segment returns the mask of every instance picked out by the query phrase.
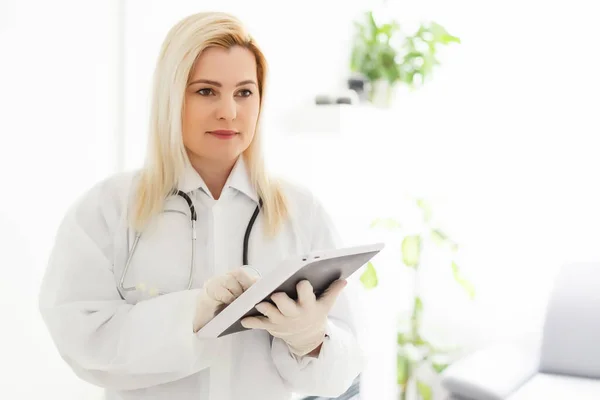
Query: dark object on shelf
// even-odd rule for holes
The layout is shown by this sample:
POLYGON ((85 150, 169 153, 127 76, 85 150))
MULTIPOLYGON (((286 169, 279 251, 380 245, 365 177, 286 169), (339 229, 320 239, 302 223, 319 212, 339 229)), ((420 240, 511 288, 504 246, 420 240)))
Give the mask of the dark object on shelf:
POLYGON ((315 104, 319 105, 334 104, 335 104, 335 100, 332 96, 326 95, 317 95, 315 98, 315 104))
POLYGON ((353 75, 347 79, 348 89, 355 91, 358 95, 360 102, 368 102, 368 97, 370 90, 370 84, 369 80, 365 77, 361 75, 353 75))
POLYGON ((344 90, 340 92, 332 94, 320 94, 315 96, 315 105, 352 105, 360 103, 359 95, 353 90, 344 90))
POLYGON ((351 97, 349 96, 341 96, 336 99, 336 104, 346 104, 350 105, 355 103, 351 97))

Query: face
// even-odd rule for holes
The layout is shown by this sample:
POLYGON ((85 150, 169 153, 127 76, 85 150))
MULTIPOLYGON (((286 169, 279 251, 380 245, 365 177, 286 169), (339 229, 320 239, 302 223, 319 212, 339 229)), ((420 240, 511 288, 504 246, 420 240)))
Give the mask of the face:
POLYGON ((236 46, 229 49, 211 47, 204 50, 197 60, 190 76, 186 90, 183 117, 183 141, 192 165, 208 163, 222 165, 232 165, 239 155, 248 148, 254 136, 260 108, 256 61, 254 54, 248 49, 236 46))

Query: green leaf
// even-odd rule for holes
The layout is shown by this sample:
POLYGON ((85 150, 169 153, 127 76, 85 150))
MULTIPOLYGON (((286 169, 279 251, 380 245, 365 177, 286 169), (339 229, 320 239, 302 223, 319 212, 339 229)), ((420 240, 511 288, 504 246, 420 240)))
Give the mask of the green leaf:
POLYGON ((397 344, 401 346, 403 346, 407 344, 412 343, 412 339, 409 333, 398 332, 397 337, 397 344))
POLYGON ((433 35, 435 41, 440 43, 446 45, 453 42, 456 43, 461 43, 460 38, 457 37, 450 34, 444 27, 439 24, 435 22, 431 22, 430 31, 433 35))
POLYGON ((430 343, 425 340, 424 338, 419 335, 418 337, 414 339, 414 345, 417 346, 422 346, 431 347, 430 343))
POLYGON ((441 373, 451 364, 447 363, 438 363, 432 362, 432 367, 436 373, 440 374, 441 373))
POLYGON ((361 15, 361 19, 354 22, 354 39, 349 62, 351 71, 365 76, 372 83, 383 78, 393 86, 398 82, 402 82, 413 88, 426 82, 430 77, 434 66, 439 65, 439 61, 435 57, 438 45, 447 45, 453 42, 460 43, 460 39, 452 35, 442 26, 434 22, 422 24, 414 35, 403 35, 399 48, 394 44, 394 40, 401 32, 400 25, 396 22, 378 24, 374 17, 373 12, 369 11, 361 15), (425 44, 427 49, 423 50, 417 44, 425 44))
POLYGON ((421 237, 418 235, 411 235, 405 237, 402 242, 402 252, 403 262, 407 267, 417 268, 419 264, 420 259, 421 245, 421 237))
MULTIPOLYGON (((417 199, 417 205, 422 209, 425 222, 429 222, 431 218, 432 214, 432 210, 430 204, 425 201, 425 200, 421 199, 417 199)), ((422 58, 423 54, 421 53, 410 53, 413 57, 418 58, 422 58)))
POLYGON ((449 236, 439 229, 432 229, 431 234, 431 238, 434 243, 439 246, 441 246, 448 245, 453 252, 454 250, 454 252, 458 250, 458 245, 451 240, 449 236))
POLYGON ((404 388, 406 385, 409 379, 411 371, 411 362, 408 357, 404 355, 399 353, 397 356, 397 384, 404 388))
POLYGON ((422 400, 431 400, 433 399, 433 395, 431 387, 429 385, 422 381, 418 380, 417 383, 417 388, 419 395, 422 400))
POLYGON ((445 233, 438 229, 433 229, 431 232, 431 238, 435 244, 441 246, 445 245, 448 239, 448 237, 445 233))
POLYGON ((472 300, 475 295, 475 290, 473 284, 463 277, 459 267, 453 260, 452 265, 453 276, 455 280, 465 291, 472 300))
POLYGON ((398 30, 398 25, 395 23, 387 23, 378 28, 378 32, 381 33, 385 34, 388 38, 391 38, 395 32, 396 31, 398 30))
POLYGON ((378 31, 378 27, 373 15, 373 13, 372 11, 368 11, 367 14, 368 21, 373 32, 377 32, 378 31))
MULTIPOLYGON (((417 323, 420 321, 421 315, 423 311, 423 304, 421 298, 418 296, 414 297, 414 301, 411 319, 413 324, 417 323)), ((414 336, 414 337, 418 337, 418 332, 413 332, 414 336)))
POLYGON ((378 279, 376 270, 373 265, 372 262, 368 262, 366 270, 363 273, 360 278, 360 280, 366 289, 370 289, 375 288, 378 284, 378 279))
POLYGON ((421 298, 418 296, 416 296, 414 300, 414 309, 417 313, 421 313, 423 310, 423 304, 421 298))
POLYGON ((401 227, 400 223, 396 220, 392 218, 377 218, 371 223, 370 228, 374 228, 379 227, 387 229, 397 229, 401 227))
POLYGON ((372 12, 363 13, 363 18, 360 22, 356 21, 354 24, 355 31, 353 45, 350 57, 350 67, 352 71, 360 73, 368 78, 372 82, 382 79, 386 79, 392 84, 398 81, 400 74, 400 69, 396 59, 399 51, 392 45, 394 36, 399 32, 399 25, 395 22, 378 25, 375 20, 372 12))

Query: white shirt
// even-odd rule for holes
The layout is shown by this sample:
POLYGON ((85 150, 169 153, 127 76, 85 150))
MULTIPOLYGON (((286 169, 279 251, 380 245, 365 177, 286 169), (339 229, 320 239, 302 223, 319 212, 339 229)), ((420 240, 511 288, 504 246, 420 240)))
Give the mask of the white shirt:
MULTIPOLYGON (((125 211, 134 173, 118 174, 96 185, 71 207, 60 227, 40 292, 40 309, 45 322, 62 357, 80 378, 106 389, 107 399, 182 399, 225 400, 231 399, 278 400, 290 398, 292 392, 336 398, 347 389, 363 367, 363 356, 357 342, 347 287, 338 299, 329 316, 327 337, 317 358, 294 358, 284 342, 262 330, 250 330, 216 339, 201 339, 191 330, 198 291, 209 277, 241 266, 243 237, 249 220, 258 203, 258 197, 249 180, 246 166, 241 157, 231 173, 219 199, 215 200, 198 174, 189 165, 178 189, 189 194, 194 203, 197 214, 196 266, 192 290, 187 290, 191 258, 191 229, 188 206, 182 198, 175 196, 168 199, 165 209, 184 212, 164 212, 153 219, 138 243, 125 282, 125 287, 144 283, 147 289, 155 288, 168 294, 151 297, 139 292, 125 292, 123 298, 117 289, 134 235, 127 225, 125 211)), ((275 238, 270 239, 263 235, 262 212, 257 219, 249 240, 249 264, 265 275, 283 259, 314 250, 339 247, 339 240, 330 218, 317 199, 306 188, 286 183, 284 189, 289 205, 289 218, 275 238)))

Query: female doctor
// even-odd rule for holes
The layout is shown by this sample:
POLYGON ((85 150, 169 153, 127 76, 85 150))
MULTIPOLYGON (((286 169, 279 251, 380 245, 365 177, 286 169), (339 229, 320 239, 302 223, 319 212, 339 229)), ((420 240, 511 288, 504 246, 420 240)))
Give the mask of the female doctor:
POLYGON ((307 189, 269 177, 263 163, 259 117, 264 98, 267 61, 238 19, 224 13, 199 13, 183 19, 170 30, 162 46, 155 71, 147 160, 141 171, 116 175, 95 185, 74 204, 61 223, 40 292, 40 312, 60 354, 79 378, 106 389, 107 399, 233 399, 278 400, 290 398, 292 392, 328 397, 341 396, 362 369, 362 355, 357 342, 347 294, 342 291, 347 282, 337 280, 317 300, 308 281, 299 282, 297 302, 281 292, 272 296, 274 304, 262 303, 257 307, 264 316, 247 318, 242 323, 248 330, 221 338, 205 339, 196 333, 222 308, 251 286, 256 279, 244 265, 249 264, 262 275, 290 256, 337 246, 335 230, 325 210, 307 189))

